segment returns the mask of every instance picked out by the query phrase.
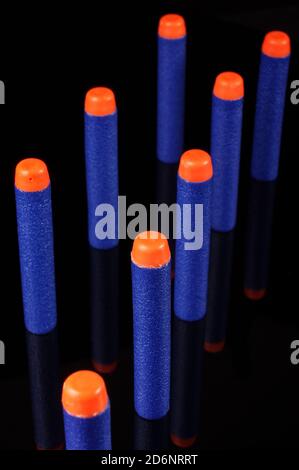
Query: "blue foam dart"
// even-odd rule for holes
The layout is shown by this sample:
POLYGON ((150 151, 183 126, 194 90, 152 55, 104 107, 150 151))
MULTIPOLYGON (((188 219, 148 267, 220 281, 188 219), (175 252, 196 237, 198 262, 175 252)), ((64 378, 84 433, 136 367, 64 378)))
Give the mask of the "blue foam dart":
POLYGON ((35 334, 46 334, 54 329, 57 321, 53 243, 53 235, 50 181, 46 165, 39 159, 27 159, 22 161, 16 166, 15 185, 15 191, 20 261, 25 325, 28 331, 35 334))
POLYGON ((243 80, 241 76, 232 72, 225 72, 218 75, 216 80, 212 100, 211 144, 211 154, 214 172, 212 198, 212 228, 216 231, 226 232, 231 230, 235 227, 237 212, 238 188, 240 157, 243 105, 244 88, 243 84, 243 80))
POLYGON ((62 396, 66 449, 69 450, 111 450, 111 432, 110 405, 104 381, 97 373, 86 370, 73 373, 64 381, 62 396))
POLYGON ((114 95, 110 89, 102 87, 92 89, 87 93, 85 103, 85 154, 88 209, 88 224, 89 242, 92 247, 99 249, 109 249, 117 246, 118 242, 118 155, 117 132, 117 112, 114 95), (108 226, 105 221, 107 214, 111 215, 111 210, 108 205, 114 209, 115 215, 114 222, 115 220, 114 230, 108 231, 111 226, 111 220, 110 218, 108 226), (103 205, 99 213, 97 207, 102 204, 106 204, 106 210, 103 205))
POLYGON ((206 313, 208 279, 210 236, 210 209, 211 183, 213 173, 211 159, 206 152, 199 150, 189 150, 183 154, 179 166, 177 190, 177 202, 180 207, 181 216, 178 220, 180 237, 176 241, 176 256, 174 302, 175 315, 183 320, 194 321, 202 319, 206 313), (190 225, 195 236, 192 241, 186 231, 190 231, 190 225), (189 206, 191 210, 191 218, 184 210, 189 206), (203 210, 203 218, 200 217, 203 210), (194 217, 196 212, 198 216, 194 217))
POLYGON ((159 160, 165 163, 177 163, 182 153, 184 144, 184 119, 185 95, 186 44, 187 40, 185 22, 181 16, 172 14, 163 16, 160 20, 158 35, 158 79, 157 86, 158 90, 157 103, 157 156, 159 160))
POLYGON ((110 406, 107 406, 106 410, 94 417, 88 418, 80 418, 67 413, 64 409, 64 422, 66 442, 66 450, 111 450, 110 417, 110 406))
POLYGON ((161 418, 166 415, 169 409, 170 391, 170 353, 171 331, 171 272, 170 253, 167 240, 159 234, 160 239, 143 239, 138 236, 134 242, 132 254, 132 279, 133 301, 134 349, 134 400, 136 413, 143 418, 152 420, 161 418))
POLYGON ((267 34, 264 40, 261 56, 259 74, 255 118, 252 159, 251 164, 251 176, 257 180, 266 181, 272 181, 276 179, 278 175, 282 129, 288 74, 290 59, 290 41, 288 36, 282 32, 275 31, 267 34))

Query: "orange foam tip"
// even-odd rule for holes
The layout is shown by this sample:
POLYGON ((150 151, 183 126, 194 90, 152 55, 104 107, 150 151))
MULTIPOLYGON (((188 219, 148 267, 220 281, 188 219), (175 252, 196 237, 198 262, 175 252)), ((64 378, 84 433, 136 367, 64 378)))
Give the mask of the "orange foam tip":
POLYGON ((102 364, 96 361, 92 361, 93 366, 96 371, 100 373, 110 374, 114 372, 116 370, 117 366, 117 361, 112 362, 114 363, 108 364, 102 364))
POLYGON ((224 72, 219 74, 216 78, 213 91, 214 95, 218 98, 225 100, 236 100, 240 99, 244 97, 244 82, 242 76, 234 72, 224 72))
POLYGON ((244 291, 244 295, 249 299, 255 301, 260 300, 265 297, 266 293, 266 289, 265 288, 257 290, 252 289, 248 288, 245 288, 244 291))
POLYGON ((171 440, 177 447, 186 448, 190 447, 194 445, 197 439, 197 436, 194 436, 190 438, 181 438, 173 434, 171 434, 171 440))
POLYGON ((206 152, 202 150, 196 149, 192 149, 194 150, 189 150, 184 153, 183 154, 180 160, 178 173, 180 177, 187 181, 195 183, 207 181, 213 177, 213 172, 212 161, 210 155, 206 152))
POLYGON ((104 87, 97 87, 89 90, 86 95, 85 102, 85 112, 91 115, 96 116, 103 116, 111 114, 116 111, 116 105, 114 93, 111 89, 104 87))
POLYGON ((159 232, 151 231, 141 233, 135 238, 131 255, 132 262, 140 267, 151 268, 158 268, 168 263, 171 257, 168 242, 165 236, 159 232))
POLYGON ((42 160, 34 158, 29 158, 21 161, 17 164, 15 172, 15 186, 20 190, 26 192, 34 192, 41 191, 45 189, 49 186, 50 182, 47 166, 42 160))
POLYGON ((109 401, 104 380, 100 375, 95 372, 87 370, 82 370, 72 374, 64 381, 62 396, 62 402, 64 410, 71 415, 82 418, 89 418, 97 415, 103 412, 107 407, 109 401))
POLYGON ((272 31, 267 33, 264 39, 262 46, 262 52, 266 55, 273 58, 283 58, 289 56, 291 51, 291 46, 290 37, 285 32, 279 31, 272 31))
POLYGON ((186 26, 184 18, 180 15, 176 14, 167 14, 160 18, 158 31, 158 35, 162 38, 167 39, 180 39, 186 35, 186 26))
POLYGON ((220 341, 215 343, 205 342, 204 344, 204 350, 210 353, 217 353, 223 351, 225 345, 225 341, 220 341))

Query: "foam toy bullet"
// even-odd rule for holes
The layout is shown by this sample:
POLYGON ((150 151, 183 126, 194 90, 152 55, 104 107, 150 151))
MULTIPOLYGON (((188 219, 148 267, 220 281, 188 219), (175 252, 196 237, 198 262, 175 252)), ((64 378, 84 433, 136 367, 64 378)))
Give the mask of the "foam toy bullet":
POLYGON ((184 448, 192 446, 195 442, 199 433, 200 413, 200 402, 202 382, 203 345, 205 326, 205 319, 207 304, 207 298, 210 234, 210 209, 211 187, 213 172, 211 157, 208 153, 198 149, 185 152, 180 159, 177 188, 177 202, 181 208, 180 229, 182 236, 176 240, 176 259, 175 276, 173 338, 171 412, 171 439, 175 445, 184 448), (187 240, 184 235, 184 228, 187 224, 183 208, 191 205, 191 228, 199 234, 202 230, 202 245, 191 250, 186 249, 187 240), (200 226, 196 226, 195 210, 201 203, 203 211, 203 218, 200 226))
POLYGON ((53 241, 51 194, 49 174, 45 163, 38 159, 30 158, 21 161, 16 167, 15 180, 15 190, 17 217, 19 248, 25 324, 28 331, 35 334, 46 334, 53 330, 57 324, 55 281, 53 241))
POLYGON ((104 87, 97 87, 89 90, 86 95, 85 102, 85 151, 89 238, 90 250, 91 318, 92 353, 92 359, 95 369, 101 373, 109 373, 115 370, 118 358, 118 155, 117 132, 117 109, 113 91, 104 87), (106 233, 104 226, 107 213, 105 207, 109 207, 108 211, 114 210, 113 221, 109 220, 108 226, 112 228, 112 232, 106 233))
POLYGON ((134 400, 136 413, 143 418, 152 420, 164 417, 169 412, 170 386, 170 354, 171 332, 171 294, 170 290, 171 280, 171 257, 167 239, 161 234, 153 231, 140 233, 134 241, 131 257, 132 263, 133 316, 134 336, 134 400))
POLYGON ((211 183, 213 174, 212 163, 209 154, 201 150, 194 149, 186 152, 181 157, 178 174, 177 195, 177 202, 181 210, 180 225, 180 232, 182 236, 176 240, 176 260, 174 300, 174 310, 177 317, 187 321, 199 320, 205 316, 206 312, 208 277, 210 236, 210 209, 211 183), (195 248, 188 239, 184 237, 186 223, 184 209, 184 205, 191 205, 191 227, 198 232, 202 230, 202 246, 195 248), (203 211, 203 220, 198 219, 198 224, 200 221, 201 227, 195 227, 195 213, 201 203, 203 211), (190 246, 189 250, 187 247, 188 243, 190 246))
POLYGON ((243 79, 239 74, 232 72, 223 72, 217 76, 214 86, 212 100, 211 143, 211 154, 214 172, 212 196, 211 235, 211 259, 209 277, 208 308, 206 324, 205 349, 210 352, 217 352, 223 349, 225 342, 227 319, 229 306, 231 278, 233 232, 236 226, 241 142, 243 107, 244 87, 243 79))
POLYGON ((71 374, 65 381, 63 386, 62 399, 64 414, 64 419, 66 446, 66 450, 111 450, 110 408, 109 400, 104 381, 100 375, 95 372, 86 370, 82 370, 71 374))
POLYGON ((276 182, 278 175, 285 100, 291 51, 290 38, 286 33, 279 31, 273 31, 266 34, 262 46, 257 93, 252 155, 251 166, 251 175, 247 229, 244 292, 247 298, 254 300, 262 299, 266 294, 268 279, 272 225, 274 206, 276 182))
POLYGON ((38 449, 57 449, 63 446, 63 431, 62 412, 59 399, 60 391, 59 368, 56 322, 57 321, 54 262, 51 194, 50 180, 47 167, 43 161, 33 158, 23 160, 17 165, 15 173, 15 189, 18 235, 24 315, 26 334, 34 428, 36 445, 38 449))
POLYGON ((225 72, 218 75, 215 82, 212 99, 211 147, 211 155, 213 163, 214 174, 212 200, 212 229, 216 231, 225 232, 234 229, 236 223, 239 175, 240 155, 244 89, 243 80, 241 76, 233 72, 225 72))
POLYGON ((103 87, 97 87, 88 91, 85 100, 85 152, 87 191, 88 204, 89 238, 90 245, 98 249, 110 249, 118 244, 117 230, 118 186, 118 156, 117 133, 117 112, 114 94, 110 89, 103 87), (110 204, 114 209, 116 218, 115 221, 115 237, 108 237, 102 240, 97 236, 97 225, 99 222, 99 217, 97 214, 97 207, 101 204, 110 204))
POLYGON ((185 89, 186 49, 187 35, 185 22, 182 16, 175 14, 167 14, 160 19, 158 31, 158 74, 157 121, 157 156, 159 160, 165 163, 177 163, 182 153, 184 144, 184 123, 185 89))
POLYGON ((276 179, 278 175, 279 159, 284 109, 291 49, 289 36, 285 33, 280 31, 272 31, 265 36, 262 47, 257 94, 255 119, 252 156, 251 165, 251 176, 257 180, 264 181, 272 181, 276 179))

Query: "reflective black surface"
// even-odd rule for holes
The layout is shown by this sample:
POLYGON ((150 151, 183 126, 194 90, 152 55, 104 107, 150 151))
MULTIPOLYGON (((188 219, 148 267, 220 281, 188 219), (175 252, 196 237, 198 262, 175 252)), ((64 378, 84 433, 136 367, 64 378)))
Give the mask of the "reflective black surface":
MULTIPOLYGON (((43 158, 48 165, 52 181, 61 371, 63 377, 74 370, 92 366, 89 360, 91 347, 88 270, 89 264, 83 145, 83 105, 85 92, 89 87, 103 84, 115 89, 119 112, 120 193, 127 196, 127 203, 140 202, 147 205, 156 200, 155 179, 156 170, 155 153, 156 31, 159 15, 173 10, 173 2, 145 2, 140 6, 133 2, 123 14, 118 2, 104 6, 102 1, 97 15, 81 4, 77 22, 59 12, 46 20, 23 21, 23 30, 16 27, 3 31, 1 69, 6 88, 6 106, 0 106, 0 155, 1 261, 0 265, 1 293, 0 338, 6 345, 6 366, 0 366, 0 449, 33 449, 34 444, 20 285, 13 184, 15 164, 24 157, 35 156, 43 158)), ((298 7, 267 10, 261 14, 249 1, 236 9, 229 5, 218 10, 212 5, 205 11, 199 1, 177 1, 175 11, 185 14, 190 36, 188 51, 186 125, 186 149, 199 147, 209 150, 210 100, 214 78, 221 70, 234 69, 245 77, 246 91, 238 224, 236 230, 226 348, 221 354, 204 354, 201 434, 197 445, 203 450, 285 448, 298 447, 298 409, 299 367, 290 363, 290 343, 299 337, 297 278, 297 174, 293 167, 298 159, 298 106, 291 105, 288 92, 287 99, 279 179, 277 183, 274 209, 268 297, 257 304, 243 298, 245 244, 250 160, 255 93, 261 41, 265 32, 275 28, 283 28, 292 34, 293 46, 290 80, 299 79, 298 56, 298 7)), ((132 449, 152 436, 150 429, 140 427, 133 412, 132 379, 132 323, 130 261, 131 240, 120 242, 120 362, 115 374, 107 379, 112 408, 113 449, 132 449)))

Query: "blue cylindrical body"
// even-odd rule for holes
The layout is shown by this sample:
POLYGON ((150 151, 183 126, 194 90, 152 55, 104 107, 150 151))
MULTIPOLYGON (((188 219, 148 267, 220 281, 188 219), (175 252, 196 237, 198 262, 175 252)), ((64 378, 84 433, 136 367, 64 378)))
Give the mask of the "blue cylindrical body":
POLYGON ((211 225, 214 230, 225 232, 231 230, 235 227, 237 212, 238 187, 241 139, 243 106, 243 99, 231 100, 224 100, 213 95, 212 100, 211 144, 211 153, 214 172, 212 198, 212 212, 211 225))
POLYGON ((44 334, 48 333, 54 329, 57 321, 56 306, 55 277, 52 220, 51 193, 50 185, 43 190, 34 192, 22 191, 15 187, 20 262, 25 326, 28 331, 35 334, 44 334))
POLYGON ((261 52, 261 57, 259 73, 256 107, 253 146, 251 166, 251 176, 257 180, 268 181, 275 180, 278 175, 280 148, 287 82, 290 56, 283 58, 273 58, 261 52))
MULTIPOLYGON (((85 150, 86 172, 88 211, 88 224, 89 242, 92 247, 99 249, 107 249, 115 247, 118 243, 118 154, 117 131, 117 112, 102 116, 97 116, 91 115, 85 112, 85 150), (113 206, 115 215, 113 226, 109 221, 108 225, 112 230, 105 239, 99 239, 96 233, 98 224, 106 218, 106 209, 111 213, 111 208, 105 208, 99 213, 95 211, 100 204, 105 204, 113 206)), ((102 231, 106 231, 105 227, 102 231)))
POLYGON ((111 450, 111 435, 110 412, 110 405, 108 405, 104 412, 90 418, 80 418, 70 414, 64 410, 64 423, 66 447, 67 450, 111 450))
POLYGON ((211 180, 197 183, 189 182, 178 176, 177 191, 177 202, 181 210, 181 216, 178 220, 179 227, 178 228, 182 236, 176 240, 175 275, 174 306, 175 315, 183 320, 190 321, 198 320, 204 317, 206 312, 208 277, 210 236, 210 214, 211 180), (202 236, 202 247, 195 249, 186 249, 186 244, 195 242, 188 240, 184 235, 184 226, 190 226, 190 222, 185 219, 187 215, 183 206, 188 204, 191 208, 191 230, 196 232, 196 237, 202 236), (203 218, 198 216, 197 221, 198 227, 195 227, 195 217, 196 205, 203 204, 203 218))
POLYGON ((167 163, 177 163, 183 151, 184 143, 184 119, 185 97, 185 79, 186 57, 186 45, 187 37, 186 35, 178 39, 168 39, 158 36, 158 81, 157 85, 158 89, 157 106, 157 156, 160 161, 167 163))
POLYGON ((138 415, 146 419, 158 419, 166 415, 169 409, 170 391, 170 354, 171 332, 171 283, 170 262, 159 268, 141 268, 132 261, 133 312, 134 340, 134 395, 135 409, 138 415))

